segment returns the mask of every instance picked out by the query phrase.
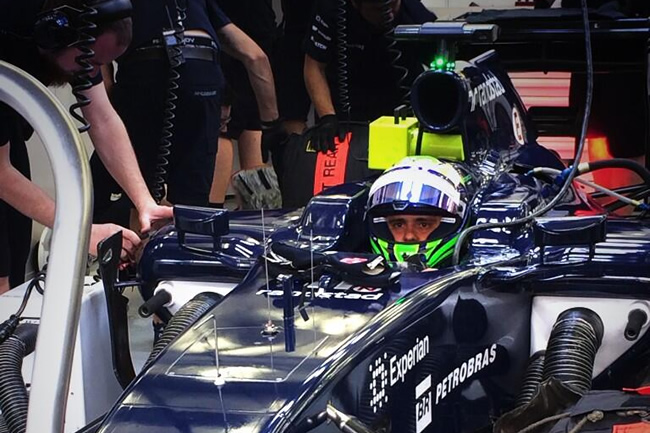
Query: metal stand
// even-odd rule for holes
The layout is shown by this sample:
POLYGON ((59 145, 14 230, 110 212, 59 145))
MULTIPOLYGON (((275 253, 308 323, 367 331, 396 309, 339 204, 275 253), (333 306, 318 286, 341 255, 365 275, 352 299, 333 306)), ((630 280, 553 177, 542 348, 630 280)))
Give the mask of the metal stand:
POLYGON ((88 249, 92 200, 90 171, 84 146, 74 124, 65 109, 49 90, 34 78, 13 65, 0 61, 0 100, 13 108, 31 124, 43 141, 53 168, 57 202, 50 258, 46 280, 47 291, 44 296, 37 342, 27 423, 27 433, 62 432, 69 384, 75 338, 80 311, 80 306, 88 249))

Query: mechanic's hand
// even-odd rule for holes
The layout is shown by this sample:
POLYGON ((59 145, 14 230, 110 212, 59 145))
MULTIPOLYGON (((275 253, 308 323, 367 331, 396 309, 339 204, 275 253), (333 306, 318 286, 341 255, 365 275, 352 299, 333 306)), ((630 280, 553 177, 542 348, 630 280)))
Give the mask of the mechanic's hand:
POLYGON ((173 216, 173 208, 169 206, 165 206, 157 205, 153 200, 142 208, 137 209, 140 226, 140 230, 142 234, 147 234, 152 228, 152 224, 155 228, 161 226, 172 220, 173 216))
POLYGON ((93 224, 91 228, 89 247, 89 253, 96 258, 98 255, 98 243, 116 233, 117 232, 122 231, 122 251, 120 257, 121 261, 126 262, 134 262, 135 254, 136 251, 141 242, 140 238, 135 232, 115 224, 93 224))
POLYGON ((269 159, 269 155, 276 154, 281 151, 281 147, 285 144, 288 138, 288 135, 282 124, 282 122, 280 118, 270 121, 261 121, 262 133, 262 138, 261 145, 263 162, 267 163, 269 159))
POLYGON ((306 138, 310 141, 312 146, 316 151, 325 153, 336 149, 335 138, 337 137, 342 141, 346 133, 340 127, 337 117, 333 114, 322 116, 316 125, 306 132, 306 138))

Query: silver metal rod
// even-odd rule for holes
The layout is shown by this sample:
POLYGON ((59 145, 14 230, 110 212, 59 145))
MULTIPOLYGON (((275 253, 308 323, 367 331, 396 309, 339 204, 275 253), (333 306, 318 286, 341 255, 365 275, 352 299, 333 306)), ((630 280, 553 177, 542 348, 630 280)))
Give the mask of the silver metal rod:
POLYGON ((74 346, 80 311, 80 306, 88 249, 92 203, 91 182, 87 155, 82 141, 65 109, 50 91, 34 78, 18 68, 0 60, 0 100, 13 108, 31 124, 43 142, 53 168, 56 198, 56 210, 48 268, 34 363, 27 423, 27 433, 63 432, 65 414, 74 346))

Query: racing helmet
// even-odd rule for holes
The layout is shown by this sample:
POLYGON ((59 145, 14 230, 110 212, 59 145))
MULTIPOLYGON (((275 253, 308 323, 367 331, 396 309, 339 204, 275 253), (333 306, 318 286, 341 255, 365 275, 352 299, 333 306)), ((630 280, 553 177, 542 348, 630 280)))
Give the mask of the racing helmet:
POLYGON ((466 180, 455 166, 430 156, 412 156, 403 159, 383 173, 370 188, 367 209, 371 247, 374 252, 393 262, 411 261, 415 258, 419 259, 419 263, 428 267, 437 267, 452 255, 456 241, 466 219, 467 207, 467 195, 466 180), (398 230, 405 227, 405 219, 411 219, 420 232, 420 239, 413 236, 401 236, 398 230), (427 218, 433 222, 427 222, 427 218))

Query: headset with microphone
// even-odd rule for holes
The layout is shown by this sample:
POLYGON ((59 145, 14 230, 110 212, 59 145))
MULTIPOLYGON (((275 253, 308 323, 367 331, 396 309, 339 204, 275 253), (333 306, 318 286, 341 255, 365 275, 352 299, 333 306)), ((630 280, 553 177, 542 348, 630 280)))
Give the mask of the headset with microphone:
POLYGON ((106 0, 90 5, 86 5, 82 10, 66 5, 45 12, 39 15, 34 26, 33 39, 40 48, 48 50, 56 50, 70 47, 78 42, 82 38, 81 29, 88 24, 79 18, 90 8, 96 11, 89 16, 92 23, 97 26, 130 17, 132 12, 131 0, 106 0))

